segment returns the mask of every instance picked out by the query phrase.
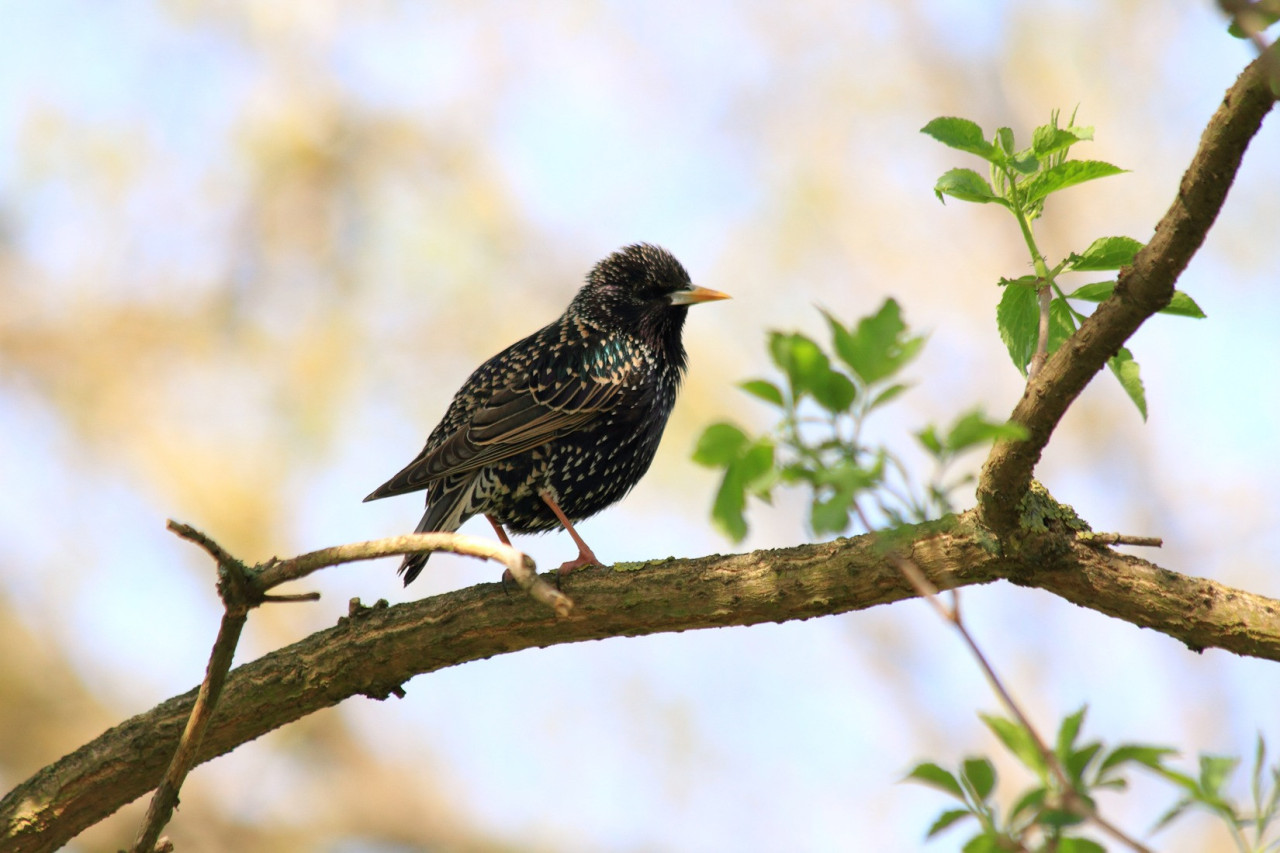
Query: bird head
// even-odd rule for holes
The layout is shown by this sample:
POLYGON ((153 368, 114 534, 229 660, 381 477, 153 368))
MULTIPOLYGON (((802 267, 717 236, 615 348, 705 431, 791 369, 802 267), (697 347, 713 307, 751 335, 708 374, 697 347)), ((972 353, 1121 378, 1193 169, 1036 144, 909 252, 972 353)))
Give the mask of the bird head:
POLYGON ((680 344, 680 334, 689 305, 730 298, 727 294, 694 285, 682 264, 668 251, 652 244, 640 243, 625 247, 597 263, 588 275, 586 285, 580 290, 570 307, 570 312, 610 331, 630 333, 651 344, 667 351, 683 367, 683 350, 680 344))

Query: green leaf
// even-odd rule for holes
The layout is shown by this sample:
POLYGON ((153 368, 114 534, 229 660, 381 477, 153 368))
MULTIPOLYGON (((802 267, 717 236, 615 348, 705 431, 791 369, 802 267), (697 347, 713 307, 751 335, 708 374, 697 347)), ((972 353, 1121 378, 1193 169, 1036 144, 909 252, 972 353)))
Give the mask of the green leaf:
POLYGON ((907 774, 906 779, 916 781, 942 791, 964 802, 964 792, 959 782, 952 773, 932 762, 925 762, 918 765, 907 774))
POLYGON ((1201 793, 1200 785, 1196 780, 1185 774, 1167 767, 1161 766, 1154 768, 1159 775, 1186 791, 1193 796, 1199 796, 1201 793))
POLYGON ((960 417, 953 425, 943 441, 943 445, 946 451, 953 455, 972 447, 1002 439, 1018 440, 1027 438, 1027 431, 1022 425, 1008 422, 1002 423, 990 422, 980 411, 974 411, 960 417))
POLYGON ((1184 292, 1175 290, 1169 305, 1162 309, 1160 313, 1189 317, 1197 319, 1205 319, 1206 315, 1194 300, 1184 292))
POLYGON ((1263 790, 1263 773, 1266 757, 1266 745, 1260 730, 1256 736, 1255 757, 1250 783, 1251 792, 1254 805, 1255 824, 1259 838, 1265 831, 1265 827, 1273 818, 1273 814, 1264 803, 1263 790))
POLYGON ((724 422, 718 422, 706 428, 698 441, 692 459, 698 464, 710 467, 723 467, 728 465, 739 457, 748 440, 742 430, 731 424, 724 422))
POLYGON ((1086 838, 1078 837, 1066 837, 1058 840, 1057 849, 1058 853, 1106 853, 1106 849, 1101 845, 1096 842, 1086 838))
POLYGON ((953 117, 939 117, 930 121, 920 131, 952 148, 970 153, 989 161, 993 159, 996 153, 994 147, 984 139, 981 127, 968 119, 953 117))
POLYGON ((966 809, 955 809, 942 812, 930 827, 925 838, 932 838, 963 818, 969 817, 974 814, 966 809))
POLYGON ((1176 755, 1177 751, 1171 748, 1134 744, 1123 744, 1110 752, 1102 761, 1099 768, 1099 774, 1100 778, 1110 770, 1131 762, 1140 764, 1149 768, 1157 770, 1161 769, 1165 759, 1176 755))
POLYGON ((984 757, 965 759, 963 763, 963 778, 969 782, 980 801, 985 801, 995 787, 996 775, 994 767, 990 761, 984 757))
POLYGON ((929 453, 936 457, 941 457, 943 453, 943 442, 938 438, 936 429, 934 425, 930 424, 920 431, 916 433, 916 437, 929 453))
POLYGON ((779 407, 785 407, 784 399, 781 391, 776 384, 762 379, 755 379, 742 382, 739 387, 756 397, 779 407))
POLYGON ((811 384, 815 379, 820 383, 825 381, 826 375, 830 370, 828 357, 814 341, 800 333, 771 332, 769 340, 769 346, 772 359, 788 378, 797 401, 805 393, 811 390, 811 384))
POLYGON ((1014 156, 1015 152, 1015 146, 1014 135, 1012 129, 1007 127, 1001 127, 996 130, 995 139, 997 147, 1008 157, 1014 156))
POLYGON ((851 460, 843 460, 836 464, 825 467, 815 472, 812 481, 818 485, 828 485, 851 495, 878 485, 883 475, 883 460, 877 460, 876 464, 870 469, 863 468, 851 460))
POLYGON ((1089 131, 1087 136, 1081 136, 1077 128, 1059 128, 1052 124, 1039 126, 1033 133, 1032 150, 1038 157, 1042 158, 1068 149, 1076 143, 1092 137, 1092 128, 1082 129, 1089 131))
POLYGON ((887 299, 876 313, 861 319, 852 333, 835 336, 834 344, 839 357, 867 386, 893 375, 918 354, 924 342, 924 337, 908 337, 906 323, 902 320, 900 307, 894 299, 887 299))
POLYGON ((1180 800, 1172 807, 1156 822, 1151 831, 1156 832, 1173 821, 1189 808, 1194 802, 1189 798, 1185 798, 1180 800))
MULTIPOLYGON (((770 336, 770 350, 774 361, 787 376, 796 399, 808 394, 824 407, 835 413, 847 411, 856 396, 856 389, 851 380, 839 372, 831 369, 829 358, 815 342, 803 334, 773 332, 770 336)), ((747 389, 769 400, 773 392, 766 388, 755 387, 747 389)), ((835 321, 828 316, 829 323, 835 321)))
POLYGON ((965 201, 977 203, 999 203, 1007 206, 1007 201, 995 193, 987 179, 970 169, 954 168, 943 174, 935 184, 934 191, 939 200, 945 202, 944 196, 949 196, 965 201))
POLYGON ((1239 39, 1249 38, 1250 34, 1240 24, 1240 14, 1247 14, 1252 16, 1251 26, 1259 32, 1266 30, 1280 18, 1280 5, 1272 3, 1272 8, 1267 8, 1265 3, 1251 4, 1252 8, 1247 8, 1234 16, 1228 29, 1230 35, 1239 39))
POLYGON ((1138 763, 1143 766, 1158 770, 1165 765, 1165 759, 1177 755, 1178 751, 1169 747, 1148 747, 1148 745, 1133 743, 1125 743, 1120 745, 1107 754, 1098 768, 1098 775, 1102 775, 1113 767, 1119 767, 1130 762, 1138 763))
POLYGON ((1072 752, 1064 758, 1063 764, 1070 778, 1078 783, 1082 781, 1085 771, 1102 747, 1101 743, 1096 741, 1072 752))
MULTIPOLYGON (((1094 139, 1094 126, 1077 126, 1073 124, 1066 129, 1070 132, 1074 133, 1079 141, 1090 141, 1094 139)), ((1074 110, 1072 116, 1073 122, 1076 114, 1074 110)))
POLYGON ((1144 243, 1128 237, 1105 237, 1095 240, 1083 253, 1070 257, 1067 269, 1074 271, 1090 271, 1117 270, 1132 263, 1135 256, 1143 247, 1144 243))
POLYGON ((1070 308, 1063 299, 1055 297, 1050 302, 1050 312, 1049 335, 1047 345, 1048 355, 1056 352, 1065 341, 1075 332, 1077 328, 1073 313, 1070 308))
POLYGON ((1010 822, 1015 822, 1026 812, 1035 812, 1041 808, 1047 795, 1047 789, 1043 786, 1028 791, 1015 803, 1009 815, 1010 822))
MULTIPOLYGON (((761 491, 770 479, 778 475, 773 469, 774 445, 769 438, 759 438, 728 463, 723 478, 712 507, 712 520, 732 541, 739 542, 745 537, 748 530, 744 515, 747 491, 761 491)), ((708 432, 721 424, 708 428, 708 432)))
POLYGON ((1040 168, 1040 160, 1029 150, 1018 153, 1009 159, 1008 164, 1017 171, 1025 175, 1031 175, 1036 173, 1040 168))
POLYGON ((1079 160, 1070 160, 1047 169, 1021 184, 1023 205, 1031 205, 1052 193, 1088 181, 1128 171, 1101 161, 1079 160))
POLYGON ((712 512, 713 523, 730 539, 735 543, 743 540, 747 532, 747 526, 743 513, 746 501, 745 486, 742 476, 733 465, 726 469, 720 488, 713 503, 712 512))
POLYGON ((784 484, 791 485, 795 485, 804 482, 815 482, 816 476, 816 472, 799 462, 793 462, 782 467, 779 472, 780 479, 784 484))
POLYGON ((1034 288, 1011 284, 1005 288, 997 310, 997 322, 1000 334, 1015 365, 1024 376, 1037 344, 1039 321, 1039 312, 1037 296, 1034 288))
MULTIPOLYGON (((1191 297, 1184 292, 1175 290, 1170 302, 1160 313, 1202 319, 1206 317, 1205 313, 1191 297)), ((1117 284, 1115 280, 1087 284, 1067 295, 1067 299, 1076 299, 1084 301, 1100 302, 1111 297, 1117 284)))
POLYGON ((811 524, 814 534, 818 536, 843 532, 848 527, 849 519, 849 510, 851 503, 851 495, 842 491, 824 500, 814 500, 811 509, 811 524))
POLYGON ((877 408, 891 401, 907 390, 910 386, 904 383, 895 383, 877 394, 872 400, 867 408, 868 412, 877 408))
POLYGON ((1200 755, 1200 776, 1199 783, 1203 792, 1210 797, 1217 798, 1221 796, 1221 788, 1223 784, 1233 773, 1240 762, 1239 757, 1200 755))
POLYGON ((1139 366, 1128 349, 1121 347, 1116 356, 1108 360, 1108 365, 1119 381, 1122 387, 1138 409, 1144 421, 1147 419, 1147 407, 1144 388, 1140 376, 1139 366))
POLYGON ((733 464, 742 478, 744 486, 749 489, 753 488, 757 482, 770 473, 773 467, 774 455, 774 444, 767 438, 761 438, 751 445, 743 455, 733 464))
POLYGON ((1093 302, 1100 302, 1110 298, 1116 285, 1116 280, 1112 280, 1091 283, 1081 286, 1071 293, 1067 294, 1067 298, 1093 302))
POLYGON ((836 414, 848 411, 856 396, 856 387, 848 377, 841 372, 828 368, 824 376, 814 375, 809 378, 810 391, 817 402, 827 410, 836 414))
POLYGON ((1081 707, 1078 711, 1064 718, 1058 730, 1055 750, 1055 754, 1062 760, 1070 756, 1075 746, 1075 742, 1087 711, 1087 705, 1081 707))
POLYGON ((1043 780, 1047 779, 1048 769, 1044 759, 1028 731, 1016 722, 992 715, 980 714, 980 717, 988 727, 1001 741, 1011 753, 1043 780))
POLYGON ((1002 848, 1001 837, 995 834, 985 832, 970 839, 962 848, 962 853, 1002 853, 1002 848))

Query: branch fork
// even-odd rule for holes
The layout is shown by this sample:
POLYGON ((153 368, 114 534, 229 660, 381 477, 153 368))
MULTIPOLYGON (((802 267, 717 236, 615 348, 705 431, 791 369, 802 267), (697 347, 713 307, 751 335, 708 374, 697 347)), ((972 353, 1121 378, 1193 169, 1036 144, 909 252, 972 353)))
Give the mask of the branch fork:
MULTIPOLYGON (((266 591, 288 581, 296 580, 322 568, 342 563, 398 554, 440 550, 501 561, 519 586, 535 599, 551 608, 560 617, 567 617, 573 610, 573 601, 538 577, 533 559, 508 545, 452 533, 414 534, 323 549, 285 560, 273 558, 258 566, 248 567, 200 530, 170 519, 166 526, 177 535, 200 546, 217 561, 217 589, 225 609, 202 684, 175 753, 162 780, 155 792, 131 853, 154 853, 173 846, 159 836, 178 804, 178 794, 187 774, 197 762, 199 749, 223 689, 249 610, 268 602, 318 601, 319 593, 272 595, 266 591)), ((387 689, 387 695, 405 695, 398 685, 387 689)))

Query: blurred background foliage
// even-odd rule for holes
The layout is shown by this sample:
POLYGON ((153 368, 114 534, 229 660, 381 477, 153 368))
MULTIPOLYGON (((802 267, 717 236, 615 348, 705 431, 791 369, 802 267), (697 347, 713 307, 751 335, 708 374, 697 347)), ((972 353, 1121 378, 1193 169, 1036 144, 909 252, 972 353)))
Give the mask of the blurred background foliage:
MULTIPOLYGON (((629 241, 657 241, 682 259, 698 283, 731 292, 735 301, 692 316, 685 335, 693 367, 653 472, 627 501, 582 528, 606 561, 707 553, 728 548, 707 522, 716 476, 688 461, 695 435, 716 418, 764 424, 769 414, 733 385, 766 369, 766 328, 822 330, 817 304, 850 322, 894 295, 914 329, 931 337, 885 440, 980 404, 992 415, 1009 410, 1021 386, 993 326, 997 278, 1025 273, 1018 235, 993 211, 939 206, 931 185, 955 158, 917 131, 933 116, 963 114, 986 126, 1034 127, 1060 106, 1098 129, 1088 154, 1134 172, 1065 194, 1038 227, 1042 248, 1057 255, 1107 232, 1147 240, 1222 93, 1251 57, 1207 3, 1082 2, 540 3, 295 0, 0 1, 0 567, 0 789, 199 679, 219 615, 208 559, 163 531, 166 516, 196 525, 248 560, 409 531, 421 511, 417 498, 361 506, 360 498, 414 454, 461 381, 480 360, 558 315, 594 261, 629 241)), ((352 701, 241 748, 193 773, 170 833, 183 851, 917 849, 936 807, 930 792, 896 784, 921 755, 946 763, 993 744, 973 711, 995 704, 965 651, 919 602, 817 622, 614 641, 505 656, 412 681, 404 701, 352 701)), ((1114 382, 1096 382, 1069 414, 1040 467, 1040 478, 1099 529, 1164 536, 1160 564, 1277 597, 1276 396, 1269 377, 1277 358, 1274 224, 1280 217, 1280 146, 1273 125, 1255 143, 1218 226, 1182 282, 1211 319, 1153 324, 1135 339, 1152 413, 1145 427, 1114 382)), ((1088 701, 1094 728, 1105 737, 1248 755, 1257 729, 1280 743, 1274 665, 1203 654, 1029 590, 1000 587, 966 594, 968 621, 1031 712, 1048 722, 1088 701)), ((493 567, 441 556, 411 589, 400 589, 391 561, 337 568, 307 582, 324 600, 255 612, 240 653, 246 660, 335 622, 349 597, 401 601, 497 577, 493 567)), ((803 504, 785 499, 753 515, 750 548, 805 539, 803 504)), ((1156 784, 1100 807, 1135 832, 1151 826, 1169 797, 1156 784)), ((134 834, 142 802, 78 838, 74 850, 115 850, 134 834)), ((1228 849, 1210 820, 1186 819, 1165 850, 1228 849)), ((561 561, 573 546, 561 534, 519 540, 545 566, 561 561)))

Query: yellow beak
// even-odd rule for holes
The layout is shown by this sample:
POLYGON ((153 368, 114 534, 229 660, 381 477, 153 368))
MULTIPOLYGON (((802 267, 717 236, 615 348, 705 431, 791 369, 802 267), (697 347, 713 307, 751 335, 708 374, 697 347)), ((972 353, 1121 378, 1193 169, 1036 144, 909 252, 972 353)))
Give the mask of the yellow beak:
POLYGON ((732 298, 728 294, 708 288, 692 285, 690 288, 676 291, 667 296, 668 302, 673 305, 689 305, 732 298))

